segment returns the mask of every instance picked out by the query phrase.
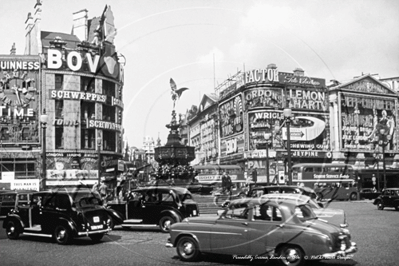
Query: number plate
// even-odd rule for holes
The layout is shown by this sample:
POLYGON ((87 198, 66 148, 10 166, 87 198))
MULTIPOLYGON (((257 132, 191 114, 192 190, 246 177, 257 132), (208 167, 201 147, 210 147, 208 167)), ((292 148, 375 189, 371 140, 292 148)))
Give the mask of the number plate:
POLYGON ((194 216, 197 215, 197 211, 195 210, 193 210, 193 214, 194 216))
POLYGON ((98 225, 96 226, 91 226, 92 231, 93 230, 102 229, 103 227, 103 225, 98 225))
POLYGON ((93 218, 93 222, 96 223, 100 222, 100 220, 99 216, 94 216, 93 218))

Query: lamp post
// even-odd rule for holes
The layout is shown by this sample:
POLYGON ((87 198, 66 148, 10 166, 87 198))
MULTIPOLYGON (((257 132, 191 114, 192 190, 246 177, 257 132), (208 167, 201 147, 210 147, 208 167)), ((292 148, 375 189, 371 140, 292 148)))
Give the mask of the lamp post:
POLYGON ((266 156, 266 185, 269 186, 270 179, 269 162, 269 150, 270 140, 271 134, 267 133, 265 133, 264 136, 266 143, 265 142, 266 156))
MULTIPOLYGON (((286 120, 287 130, 287 153, 288 165, 287 169, 288 175, 288 185, 292 185, 292 181, 291 164, 291 157, 290 138, 290 124, 292 116, 292 111, 290 108, 286 108, 283 110, 283 114, 286 120)), ((287 107, 288 105, 289 99, 288 101, 287 99, 287 107)))
POLYGON ((45 190, 46 186, 46 131, 48 116, 45 110, 43 110, 43 112, 41 116, 40 115, 40 120, 42 128, 42 189, 45 190))
POLYGON ((98 153, 98 184, 102 183, 101 182, 101 152, 100 154, 102 142, 101 139, 98 139, 97 141, 98 151, 97 149, 98 153))
POLYGON ((386 170, 385 153, 385 147, 388 143, 387 139, 386 132, 385 128, 381 128, 379 131, 378 140, 379 147, 380 145, 382 149, 383 169, 384 187, 385 190, 386 188, 386 182, 387 184, 386 177, 386 170))

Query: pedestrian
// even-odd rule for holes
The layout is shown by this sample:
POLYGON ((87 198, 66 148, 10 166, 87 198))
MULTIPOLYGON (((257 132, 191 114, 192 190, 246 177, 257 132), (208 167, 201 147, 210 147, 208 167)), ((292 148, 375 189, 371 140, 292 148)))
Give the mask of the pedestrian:
POLYGON ((252 180, 254 183, 255 185, 257 182, 257 168, 254 168, 252 172, 252 180))
POLYGON ((105 183, 105 179, 103 176, 101 179, 101 184, 98 189, 98 191, 103 201, 104 200, 105 202, 108 193, 107 189, 107 185, 105 183))
POLYGON ((99 185, 96 181, 91 190, 93 192, 98 192, 99 188, 99 185))
POLYGON ((222 179, 222 189, 224 193, 228 192, 232 192, 231 191, 232 182, 230 176, 225 173, 227 172, 223 172, 222 179))

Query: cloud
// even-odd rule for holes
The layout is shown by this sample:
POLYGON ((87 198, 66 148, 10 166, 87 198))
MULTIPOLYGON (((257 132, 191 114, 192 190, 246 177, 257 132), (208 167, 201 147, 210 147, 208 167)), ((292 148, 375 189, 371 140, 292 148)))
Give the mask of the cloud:
POLYGON ((212 65, 214 61, 216 61, 220 62, 224 60, 224 53, 219 49, 217 47, 213 47, 207 54, 198 56, 197 59, 199 62, 205 64, 205 65, 210 64, 212 65))

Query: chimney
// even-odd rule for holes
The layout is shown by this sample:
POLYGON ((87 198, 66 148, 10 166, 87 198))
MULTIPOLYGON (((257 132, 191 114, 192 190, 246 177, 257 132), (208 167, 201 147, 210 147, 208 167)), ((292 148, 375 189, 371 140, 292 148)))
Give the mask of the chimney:
POLYGON ((294 72, 294 76, 304 76, 304 70, 300 68, 296 68, 295 70, 294 68, 293 74, 294 72))
POLYGON ((89 41, 87 40, 88 26, 88 22, 87 17, 88 19, 88 13, 87 9, 84 9, 73 13, 73 25, 72 34, 76 36, 80 41, 89 41))

